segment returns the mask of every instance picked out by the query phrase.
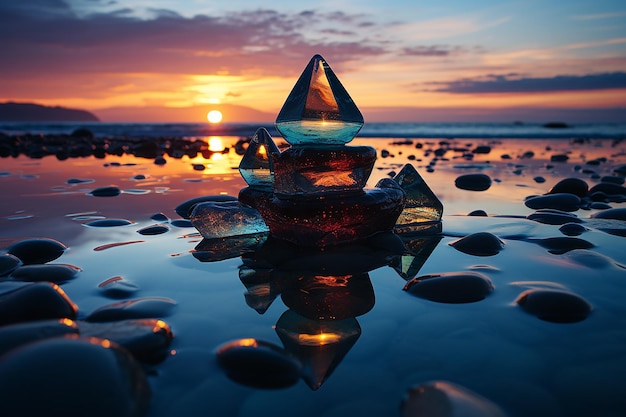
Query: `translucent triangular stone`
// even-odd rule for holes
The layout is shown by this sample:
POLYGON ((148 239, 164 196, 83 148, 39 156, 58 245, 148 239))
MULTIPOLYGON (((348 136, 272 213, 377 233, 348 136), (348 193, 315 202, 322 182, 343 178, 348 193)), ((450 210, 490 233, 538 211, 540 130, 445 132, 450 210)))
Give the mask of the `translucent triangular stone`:
POLYGON ((441 232, 441 220, 443 213, 443 205, 426 183, 414 167, 410 164, 406 164, 400 172, 393 178, 406 193, 406 204, 396 223, 394 230, 401 233, 437 233, 441 232))
POLYGON ((264 189, 270 189, 273 187, 274 173, 272 158, 272 154, 279 154, 280 152, 278 148, 273 141, 271 136, 265 128, 259 128, 253 136, 243 157, 240 163, 239 168, 240 173, 248 185, 253 188, 264 189))
POLYGON ((407 251, 401 255, 396 256, 392 258, 390 264, 399 275, 404 279, 408 281, 417 276, 420 270, 439 243, 442 237, 440 236, 426 236, 403 241, 407 251))
POLYGON ((317 390, 331 374, 356 342, 361 333, 361 329, 356 318, 351 318, 340 320, 311 320, 300 315, 289 309, 279 318, 275 328, 278 335, 287 351, 299 359, 303 365, 302 377, 312 390, 317 390))
POLYGON ((324 58, 319 55, 315 55, 304 70, 285 102, 276 120, 276 128, 282 134, 286 141, 293 145, 319 145, 330 144, 339 145, 348 143, 355 137, 364 123, 363 116, 324 58))

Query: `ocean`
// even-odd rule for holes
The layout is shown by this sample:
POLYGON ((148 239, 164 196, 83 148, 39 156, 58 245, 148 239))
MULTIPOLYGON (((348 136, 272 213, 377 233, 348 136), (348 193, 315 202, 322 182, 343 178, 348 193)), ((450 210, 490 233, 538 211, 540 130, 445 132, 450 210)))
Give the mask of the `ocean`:
MULTIPOLYGON (((525 123, 365 123, 358 136, 364 138, 376 137, 381 138, 491 138, 565 139, 626 139, 626 123, 606 124, 569 124, 552 127, 548 125, 525 123)), ((11 135, 27 133, 46 134, 68 134, 79 128, 90 129, 96 136, 157 137, 193 137, 216 136, 251 136, 260 127, 266 128, 272 136, 280 136, 272 124, 232 123, 225 123, 213 125, 206 123, 80 123, 74 122, 56 123, 24 123, 0 122, 0 133, 11 135)))

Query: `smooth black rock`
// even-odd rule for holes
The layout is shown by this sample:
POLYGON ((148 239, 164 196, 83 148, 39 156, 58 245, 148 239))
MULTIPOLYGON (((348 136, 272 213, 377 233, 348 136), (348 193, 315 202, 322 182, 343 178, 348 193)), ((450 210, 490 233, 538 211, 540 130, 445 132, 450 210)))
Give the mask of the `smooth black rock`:
POLYGON ((565 291, 550 289, 531 289, 525 291, 516 298, 516 303, 525 311, 536 316, 542 320, 559 323, 570 323, 582 321, 591 313, 592 307, 585 299, 576 294, 565 291))
POLYGON ((86 319, 87 321, 96 322, 114 321, 119 320, 143 318, 158 318, 170 315, 176 305, 175 301, 168 298, 160 297, 147 297, 123 301, 103 306, 93 311, 86 319))
POLYGON ((588 207, 588 208, 594 210, 605 210, 610 209, 613 207, 612 206, 604 202, 597 202, 595 201, 590 203, 588 207))
POLYGON ((552 237, 550 238, 538 239, 530 240, 549 250, 550 253, 558 254, 562 254, 574 249, 589 249, 595 246, 591 243, 583 239, 572 237, 552 237))
POLYGON ((176 213, 184 219, 189 219, 194 207, 198 204, 204 202, 218 202, 233 201, 237 201, 236 197, 225 195, 210 195, 208 196, 198 197, 186 201, 180 204, 174 209, 176 213))
POLYGON ((165 233, 167 233, 170 229, 167 225, 161 224, 155 224, 157 225, 152 225, 144 227, 136 231, 140 234, 143 235, 157 235, 165 233))
POLYGON ((190 220, 182 219, 175 219, 170 222, 171 225, 176 227, 183 228, 192 228, 194 227, 190 220))
POLYGON ((138 291, 139 287, 135 284, 131 282, 120 276, 115 276, 104 281, 98 284, 98 288, 102 293, 104 295, 111 298, 125 298, 130 296, 138 291))
POLYGON ((162 320, 156 319, 138 319, 134 320, 126 320, 111 322, 98 323, 82 321, 76 321, 80 335, 84 337, 95 337, 110 340, 120 345, 128 350, 137 360, 153 364, 160 362, 168 356, 169 352, 169 347, 174 336, 169 325, 162 320))
POLYGON ((479 232, 468 235, 449 244, 457 250, 464 253, 476 256, 492 256, 498 254, 504 247, 504 242, 494 235, 488 232, 479 232))
POLYGON ((542 183, 546 182, 546 179, 544 177, 540 176, 536 176, 532 179, 537 183, 542 183))
POLYGON ((488 175, 484 174, 467 174, 459 176, 455 180, 455 186, 460 189, 468 190, 473 191, 483 191, 489 189, 492 183, 491 179, 488 175))
POLYGON ((621 164, 623 165, 619 165, 613 168, 613 172, 617 175, 624 176, 626 176, 626 164, 621 164))
POLYGON ((618 195, 626 195, 626 188, 622 185, 617 184, 608 182, 602 182, 595 185, 589 190, 589 194, 593 194, 597 192, 601 192, 609 196, 618 195))
POLYGON ((551 161, 552 162, 566 162, 569 158, 569 156, 565 154, 558 154, 556 155, 552 155, 550 159, 551 161))
POLYGON ((486 145, 480 145, 478 146, 472 150, 472 153, 477 154, 489 154, 491 151, 491 147, 486 145))
POLYGON ((79 267, 67 264, 44 264, 42 265, 25 265, 18 268, 11 273, 10 277, 13 279, 22 281, 33 282, 46 281, 60 284, 68 281, 74 279, 81 270, 79 267))
POLYGON ((49 320, 41 320, 22 323, 18 323, 0 327, 0 357, 6 353, 20 346, 48 338, 64 336, 65 335, 78 334, 78 329, 75 321, 68 319, 51 319, 49 320))
POLYGON ((576 211, 580 208, 581 200, 577 195, 566 193, 560 193, 556 194, 551 194, 540 196, 531 197, 524 202, 526 206, 532 209, 544 209, 548 208, 570 212, 572 211, 576 211))
POLYGON ((17 257, 8 253, 0 254, 0 277, 8 275, 24 263, 17 257))
POLYGON ((271 343, 250 338, 232 341, 217 347, 216 354, 218 363, 230 379, 241 384, 258 388, 285 388, 296 384, 300 379, 302 368, 302 364, 283 349, 271 343))
POLYGON ((565 178, 555 184, 548 192, 548 194, 572 194, 576 195, 581 198, 586 196, 589 191, 589 184, 579 178, 565 178))
POLYGON ((594 218, 609 219, 622 220, 626 220, 626 210, 625 206, 620 208, 613 208, 602 211, 594 214, 594 215, 590 216, 594 218))
POLYGON ((486 217, 488 217, 488 214, 483 210, 482 210, 478 209, 480 210, 475 210, 469 213, 468 212, 468 216, 486 217))
POLYGON ((6 281, 0 283, 0 325, 20 322, 54 318, 68 318, 72 319, 76 317, 77 307, 56 284, 44 282, 36 283, 28 283, 20 282, 6 281))
POLYGON ((462 272, 449 272, 437 274, 432 274, 420 276, 412 279, 406 283, 404 290, 416 296, 437 302, 446 303, 469 303, 482 300, 494 291, 493 283, 486 275, 476 272, 460 271, 462 272))
POLYGON ((48 238, 38 238, 36 239, 29 239, 20 241, 9 246, 6 251, 20 259, 24 265, 35 264, 42 264, 59 258, 65 251, 68 247, 62 243, 56 240, 48 238))
POLYGON ((91 221, 85 224, 85 226, 94 227, 113 227, 126 226, 134 224, 132 221, 124 219, 114 219, 100 219, 91 221))
POLYGON ((121 190, 117 187, 111 186, 107 186, 109 187, 103 187, 97 188, 91 191, 89 194, 90 195, 98 197, 112 197, 117 196, 121 194, 121 190))
POLYGON ((147 411, 150 395, 150 387, 142 369, 128 352, 114 343, 103 339, 85 339, 69 337, 48 339, 13 350, 0 361, 0 399, 3 417, 23 416, 104 417, 139 417, 147 411))
POLYGON ((624 176, 620 176, 614 175, 616 176, 605 176, 601 177, 601 182, 605 182, 612 183, 620 185, 624 185, 625 180, 624 176))
POLYGON ((559 229, 564 235, 569 236, 577 236, 583 233, 587 230, 584 226, 578 223, 570 223, 563 224, 559 229))
POLYGON ((533 213, 529 214, 526 218, 530 220, 545 224, 556 225, 561 225, 567 223, 582 223, 582 219, 578 218, 578 217, 571 213, 565 212, 558 210, 553 210, 546 209, 542 210, 539 210, 533 213))
POLYGON ((154 213, 150 218, 150 219, 161 222, 166 222, 170 220, 165 214, 161 213, 154 213))

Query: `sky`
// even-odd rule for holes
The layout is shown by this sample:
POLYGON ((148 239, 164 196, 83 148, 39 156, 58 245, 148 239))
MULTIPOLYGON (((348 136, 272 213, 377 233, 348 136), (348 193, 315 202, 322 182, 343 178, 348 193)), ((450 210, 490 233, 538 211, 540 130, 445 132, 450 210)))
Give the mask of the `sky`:
POLYGON ((322 54, 368 121, 507 121, 626 122, 626 2, 622 0, 478 0, 470 2, 463 0, 321 0, 317 1, 283 0, 127 0, 0 0, 0 101, 26 102, 91 110, 104 121, 206 121, 206 110, 223 108, 225 122, 273 120, 306 64, 314 54, 322 54))

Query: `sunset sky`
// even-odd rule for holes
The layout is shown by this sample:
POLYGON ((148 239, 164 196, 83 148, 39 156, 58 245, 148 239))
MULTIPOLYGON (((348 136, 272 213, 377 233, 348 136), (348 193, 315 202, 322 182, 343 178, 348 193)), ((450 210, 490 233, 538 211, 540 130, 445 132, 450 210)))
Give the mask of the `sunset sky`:
POLYGON ((328 0, 314 1, 254 0, 127 0, 0 0, 0 100, 64 106, 92 111, 104 121, 201 121, 207 110, 224 108, 224 122, 249 121, 240 119, 266 119, 272 121, 310 58, 318 52, 327 60, 368 121, 552 121, 558 119, 573 123, 595 121, 626 121, 626 2, 622 0, 518 0, 514 1, 328 0), (247 111, 241 105, 260 112, 247 111))

